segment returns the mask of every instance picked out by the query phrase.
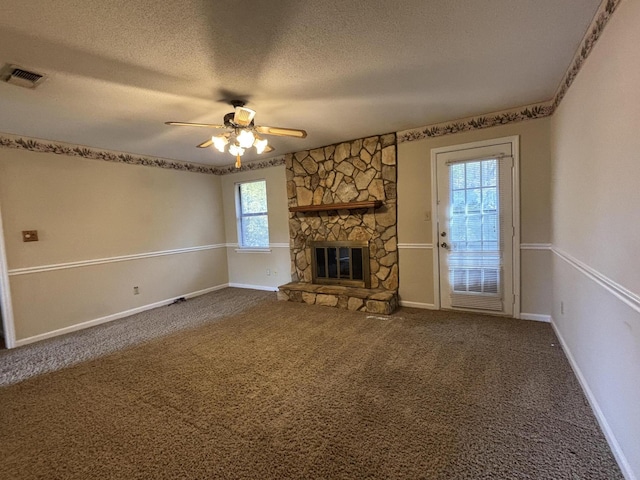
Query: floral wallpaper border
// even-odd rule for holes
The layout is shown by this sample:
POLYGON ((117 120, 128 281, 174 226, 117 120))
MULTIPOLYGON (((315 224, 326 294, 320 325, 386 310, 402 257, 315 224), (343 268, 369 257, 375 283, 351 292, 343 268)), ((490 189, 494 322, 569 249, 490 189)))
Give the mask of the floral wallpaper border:
POLYGON ((171 160, 96 149, 83 146, 53 142, 44 141, 27 137, 0 135, 0 147, 25 150, 42 153, 50 153, 125 164, 155 167, 188 172, 221 175, 242 171, 252 170, 281 165, 285 163, 284 156, 274 158, 261 161, 249 162, 243 164, 241 168, 237 170, 234 166, 218 167, 171 160))
POLYGON ((549 101, 489 114, 453 121, 444 122, 397 132, 397 139, 399 143, 452 134, 466 131, 487 128, 532 119, 540 118, 552 115, 561 102, 565 95, 616 9, 623 0, 605 0, 600 6, 581 43, 581 47, 577 52, 554 97, 549 101))
POLYGON ((223 175, 241 172, 245 171, 249 171, 278 166, 285 165, 285 156, 283 155, 281 156, 272 158, 258 161, 254 161, 242 163, 241 168, 237 169, 235 166, 231 165, 224 167, 216 167, 218 175, 223 175))
MULTIPOLYGON (((439 123, 397 132, 397 143, 412 141, 503 125, 521 121, 546 117, 552 115, 564 97, 612 16, 622 0, 603 0, 581 44, 553 99, 549 101, 458 120, 439 123)), ((52 153, 125 164, 146 166, 206 174, 223 175, 284 165, 286 157, 282 156, 269 159, 244 163, 240 169, 236 169, 233 165, 218 167, 110 151, 55 142, 51 142, 25 137, 4 136, 0 133, 0 148, 13 148, 45 153, 52 153)))
POLYGON ((450 122, 445 122, 402 131, 397 133, 397 141, 399 143, 452 134, 472 130, 482 129, 532 119, 540 118, 548 116, 553 113, 553 107, 551 102, 531 105, 490 114, 463 119, 450 122))
POLYGON ((584 38, 579 49, 574 58, 571 67, 566 73, 553 100, 553 109, 555 110, 561 102, 585 61, 593 49, 602 32, 622 0, 606 0, 600 7, 601 12, 597 13, 584 38))

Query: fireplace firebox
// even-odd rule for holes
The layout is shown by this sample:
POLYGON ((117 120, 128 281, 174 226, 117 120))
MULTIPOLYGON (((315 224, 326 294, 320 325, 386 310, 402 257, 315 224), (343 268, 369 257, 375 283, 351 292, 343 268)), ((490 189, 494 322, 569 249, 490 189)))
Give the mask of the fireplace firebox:
POLYGON ((317 241, 311 243, 312 255, 312 282, 318 284, 341 285, 355 287, 370 288, 369 249, 369 243, 360 241, 317 241))

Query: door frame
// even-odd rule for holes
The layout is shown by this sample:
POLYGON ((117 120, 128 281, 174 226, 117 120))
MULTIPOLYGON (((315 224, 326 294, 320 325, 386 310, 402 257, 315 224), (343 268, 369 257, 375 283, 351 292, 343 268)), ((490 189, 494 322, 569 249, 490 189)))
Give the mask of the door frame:
POLYGON ((0 204, 0 307, 2 315, 4 340, 6 348, 14 348, 16 343, 13 312, 10 291, 8 268, 4 238, 4 233, 2 219, 2 210, 0 204))
POLYGON ((434 281, 433 285, 434 291, 434 309, 441 310, 440 295, 440 272, 438 238, 439 228, 439 223, 437 203, 437 155, 443 153, 491 146, 497 144, 511 143, 512 154, 513 158, 512 187, 513 224, 514 232, 512 240, 513 296, 513 318, 520 318, 520 234, 520 210, 519 135, 511 136, 453 145, 431 149, 431 209, 433 213, 432 230, 432 239, 433 269, 434 281))

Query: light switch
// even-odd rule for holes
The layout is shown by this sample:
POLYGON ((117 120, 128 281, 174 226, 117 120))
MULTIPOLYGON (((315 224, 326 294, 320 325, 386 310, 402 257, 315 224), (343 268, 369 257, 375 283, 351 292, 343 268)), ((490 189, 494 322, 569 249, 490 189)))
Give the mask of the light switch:
POLYGON ((36 230, 32 230, 28 231, 22 231, 22 234, 23 242, 31 242, 38 241, 38 231, 36 230))

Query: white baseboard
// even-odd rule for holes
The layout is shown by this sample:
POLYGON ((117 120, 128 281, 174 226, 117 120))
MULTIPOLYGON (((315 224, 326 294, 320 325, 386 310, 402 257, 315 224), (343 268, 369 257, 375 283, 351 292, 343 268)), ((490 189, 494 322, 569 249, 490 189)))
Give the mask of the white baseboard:
POLYGON ((228 286, 230 287, 246 289, 260 290, 265 291, 274 291, 274 292, 278 291, 278 287, 265 286, 261 285, 254 285, 235 283, 229 283, 228 286))
POLYGON ((436 308, 434 304, 418 302, 400 300, 399 303, 400 306, 414 308, 436 310, 436 308))
POLYGON ((175 297, 169 300, 171 302, 177 299, 182 297, 187 298, 193 298, 199 296, 229 287, 229 283, 224 283, 226 284, 221 284, 216 286, 201 290, 189 293, 181 296, 175 297))
POLYGON ((14 345, 17 347, 25 345, 46 339, 91 327, 136 314, 145 311, 167 305, 172 302, 181 297, 188 298, 192 298, 198 296, 228 287, 228 284, 223 284, 205 289, 174 297, 150 304, 98 318, 34 336, 16 340, 14 345))
POLYGON ((602 430, 615 458, 626 480, 637 480, 637 479, 618 442, 602 411, 583 374, 572 353, 551 316, 550 322, 553 329, 572 368, 577 378, 597 420, 602 430))
POLYGON ((519 318, 525 320, 536 321, 548 323, 551 323, 551 317, 550 315, 538 314, 524 313, 520 313, 520 314, 519 318))

